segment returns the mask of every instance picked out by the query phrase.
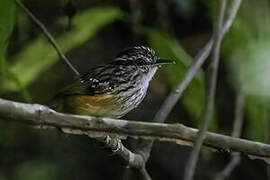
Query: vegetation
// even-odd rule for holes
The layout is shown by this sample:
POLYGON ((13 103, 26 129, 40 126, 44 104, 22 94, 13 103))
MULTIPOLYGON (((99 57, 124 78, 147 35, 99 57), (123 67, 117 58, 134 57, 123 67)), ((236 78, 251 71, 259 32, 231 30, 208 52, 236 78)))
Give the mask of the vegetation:
MULTIPOLYGON (((211 37, 219 8, 218 1, 194 0, 184 1, 178 0, 136 1, 132 0, 124 1, 101 0, 87 1, 63 0, 53 1, 35 0, 22 1, 53 35, 67 57, 80 73, 84 74, 92 67, 111 61, 116 56, 118 52, 129 46, 140 45, 150 46, 164 59, 170 59, 176 61, 175 65, 162 68, 151 82, 147 96, 142 104, 136 109, 127 115, 125 119, 141 121, 152 119, 166 97, 183 78, 198 51, 204 46, 211 37)), ((240 92, 244 94, 243 114, 244 120, 243 129, 240 135, 244 138, 269 144, 270 121, 269 117, 270 103, 270 73, 269 48, 270 26, 270 5, 268 0, 245 0, 242 4, 231 28, 222 41, 214 114, 210 122, 209 130, 222 134, 230 135, 233 127, 237 98, 240 92)), ((123 179, 126 162, 107 149, 101 144, 85 136, 66 135, 54 130, 37 130, 29 126, 4 121, 0 121, 0 179, 22 180, 41 179, 47 180, 62 179, 123 179)), ((0 97, 16 101, 33 103, 48 104, 56 93, 66 85, 72 82, 75 76, 58 57, 55 50, 40 30, 34 25, 26 14, 11 0, 1 0, 0 5, 0 97)), ((191 127, 198 128, 204 108, 206 96, 206 72, 210 62, 209 58, 185 90, 183 95, 166 120, 169 123, 180 123, 191 127)), ((191 148, 163 142, 155 142, 147 167, 152 179, 182 179, 184 172, 184 168, 191 148)), ((213 179, 230 160, 230 155, 225 152, 213 152, 204 148, 196 170, 195 179, 213 179)), ((266 163, 262 160, 253 160, 242 154, 242 161, 231 174, 229 179, 266 179, 270 176, 266 163)), ((126 147, 131 147, 133 143, 125 142, 126 147)))

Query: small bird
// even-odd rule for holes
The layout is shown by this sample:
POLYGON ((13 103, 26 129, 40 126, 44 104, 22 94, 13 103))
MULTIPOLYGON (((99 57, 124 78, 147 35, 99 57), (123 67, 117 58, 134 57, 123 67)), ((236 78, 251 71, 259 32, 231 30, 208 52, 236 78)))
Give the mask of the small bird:
POLYGON ((101 117, 120 118, 139 105, 145 97, 150 81, 159 67, 164 64, 172 64, 173 62, 165 60, 161 60, 156 54, 154 50, 148 47, 142 46, 137 46, 135 47, 128 48, 122 52, 108 64, 102 65, 92 69, 87 73, 83 75, 56 95, 54 103, 52 107, 56 111, 74 114, 87 115, 101 117))

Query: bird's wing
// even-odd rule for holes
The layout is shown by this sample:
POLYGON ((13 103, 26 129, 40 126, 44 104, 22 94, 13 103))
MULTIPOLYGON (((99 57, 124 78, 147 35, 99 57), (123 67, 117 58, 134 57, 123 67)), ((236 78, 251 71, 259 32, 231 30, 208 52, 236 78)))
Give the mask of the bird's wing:
POLYGON ((61 109, 66 97, 73 96, 78 96, 83 95, 92 96, 104 94, 106 93, 109 94, 114 91, 113 90, 113 86, 114 87, 111 82, 110 84, 109 78, 111 77, 111 66, 108 65, 104 66, 100 66, 90 70, 89 73, 85 74, 78 78, 72 83, 64 88, 55 95, 53 99, 49 105, 52 108, 58 111, 62 111, 61 109))
POLYGON ((94 95, 99 94, 108 93, 112 92, 115 86, 113 82, 110 81, 111 78, 113 73, 114 68, 110 64, 105 66, 100 66, 90 70, 89 73, 86 74, 77 79, 70 85, 66 87, 57 94, 64 96, 75 95, 94 95))

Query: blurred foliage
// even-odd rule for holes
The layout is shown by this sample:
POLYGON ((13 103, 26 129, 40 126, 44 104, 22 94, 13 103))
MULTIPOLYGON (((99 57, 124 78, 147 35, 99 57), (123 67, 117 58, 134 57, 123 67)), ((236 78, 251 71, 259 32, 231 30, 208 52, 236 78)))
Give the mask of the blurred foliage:
POLYGON ((6 65, 5 59, 6 51, 8 44, 8 39, 13 29, 14 24, 15 10, 15 5, 12 1, 8 0, 1 0, 0 13, 0 74, 3 74, 5 70, 5 63, 6 65))
POLYGON ((7 79, 11 82, 17 86, 24 98, 27 102, 31 102, 31 98, 26 90, 21 84, 18 78, 18 76, 11 72, 9 68, 7 68, 6 55, 6 51, 8 46, 9 38, 13 30, 15 18, 15 9, 16 11, 15 4, 11 1, 7 0, 3 0, 2 2, 1 0, 0 13, 0 76, 0 81, 1 85, 0 92, 1 92, 4 86, 2 81, 7 80, 7 79))
POLYGON ((270 16, 270 9, 267 0, 262 0, 257 2, 251 1, 243 4, 240 12, 234 23, 233 27, 226 37, 223 45, 223 49, 222 53, 225 58, 230 71, 228 78, 235 89, 239 88, 243 88, 245 93, 251 97, 247 97, 246 105, 247 117, 248 121, 247 132, 248 138, 266 142, 269 140, 269 135, 265 135, 270 129, 269 113, 270 93, 270 82, 268 78, 270 75, 270 60, 269 62, 270 50, 269 42, 270 38, 270 24, 269 20, 270 16), (260 10, 252 13, 254 8, 260 10))
MULTIPOLYGON (((34 81, 44 72, 54 64, 59 59, 55 50, 52 46, 43 35, 42 35, 22 49, 14 58, 14 63, 9 65, 10 70, 18 79, 22 86, 26 87, 27 86, 34 81)), ((56 39, 63 51, 66 52, 71 49, 75 47, 80 45, 96 34, 101 28, 110 23, 117 18, 121 17, 121 12, 118 8, 110 7, 104 7, 100 8, 95 8, 84 11, 79 13, 74 17, 73 22, 73 28, 69 31, 64 33, 57 38, 56 39)), ((7 79, 4 83, 2 91, 10 90, 19 90, 18 85, 7 79)), ((60 19, 58 23, 64 22, 64 19, 60 19)))

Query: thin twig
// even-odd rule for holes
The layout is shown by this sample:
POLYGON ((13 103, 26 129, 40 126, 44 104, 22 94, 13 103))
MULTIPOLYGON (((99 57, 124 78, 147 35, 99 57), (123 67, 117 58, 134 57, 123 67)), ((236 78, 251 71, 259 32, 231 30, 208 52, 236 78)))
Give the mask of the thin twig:
POLYGON ((145 165, 141 170, 140 168, 140 172, 142 176, 143 180, 151 180, 151 178, 147 171, 146 172, 145 165))
POLYGON ((182 82, 177 86, 175 90, 171 92, 164 102, 159 110, 156 114, 154 120, 154 122, 164 122, 175 105, 178 101, 181 96, 182 96, 183 92, 191 81, 202 65, 206 59, 209 55, 211 51, 213 44, 213 38, 211 38, 207 44, 202 48, 196 56, 188 71, 185 75, 182 82))
MULTIPOLYGON (((213 36, 208 42, 199 52, 194 59, 193 62, 185 75, 183 79, 179 84, 168 96, 156 114, 153 121, 156 122, 160 122, 160 123, 164 122, 175 105, 179 99, 182 95, 183 92, 191 81, 202 65, 208 57, 212 49, 213 45, 213 36)), ((241 0, 235 0, 231 3, 233 8, 229 10, 228 15, 225 19, 223 30, 223 35, 227 32, 231 26, 237 12, 241 3, 241 0)), ((141 142, 145 144, 145 145, 142 153, 147 157, 146 162, 147 162, 152 148, 153 142, 154 141, 152 141, 141 142)))
POLYGON ((232 136, 233 137, 239 138, 241 136, 243 124, 243 112, 245 101, 245 94, 242 89, 242 87, 239 91, 238 89, 236 100, 235 115, 234 123, 233 127, 232 136))
MULTIPOLYGON (((245 102, 245 95, 241 87, 237 94, 236 100, 235 113, 234 125, 233 126, 232 137, 234 137, 239 138, 241 134, 242 130, 243 122, 243 110, 245 102)), ((230 176, 230 175, 235 168, 240 162, 241 160, 240 153, 233 153, 230 161, 220 173, 216 176, 216 180, 221 180, 225 179, 230 176)))
POLYGON ((214 34, 214 47, 212 57, 212 61, 209 67, 208 72, 210 77, 209 80, 209 84, 207 89, 206 102, 204 109, 202 121, 199 130, 195 144, 193 148, 189 159, 188 160, 185 170, 184 175, 184 179, 187 180, 192 180, 194 175, 195 169, 198 159, 200 150, 205 136, 205 132, 207 131, 213 111, 214 103, 215 102, 216 84, 217 80, 220 51, 220 48, 222 40, 222 35, 223 37, 222 30, 223 22, 225 9, 226 7, 226 0, 221 0, 218 18, 214 34))
MULTIPOLYGON (((114 119, 89 116, 82 116, 59 113, 45 106, 37 104, 28 104, 5 100, 0 98, 0 120, 12 121, 39 126, 40 128, 55 127, 62 129, 70 129, 69 133, 80 135, 86 135, 94 138, 108 136, 124 139, 128 137, 150 140, 156 140, 165 141, 178 144, 191 146, 194 141, 195 141, 198 131, 197 129, 187 127, 181 124, 176 124, 156 123, 135 121, 114 119)), ((214 133, 206 132, 204 145, 219 150, 225 150, 235 152, 240 152, 262 158, 270 158, 270 145, 262 143, 233 137, 214 133)))
POLYGON ((228 9, 227 7, 228 12, 224 18, 223 31, 222 33, 223 35, 227 33, 229 30, 234 20, 239 8, 240 8, 240 7, 242 0, 230 0, 230 3, 228 3, 228 9))
POLYGON ((241 156, 240 158, 239 153, 235 154, 227 165, 221 172, 221 173, 218 174, 215 180, 222 180, 228 178, 226 177, 230 177, 229 176, 235 168, 240 162, 241 160, 241 156))
MULTIPOLYGON (((181 97, 183 92, 191 81, 202 65, 208 57, 212 49, 213 45, 213 36, 208 42, 199 52, 194 59, 193 62, 185 75, 183 79, 179 84, 168 96, 156 114, 154 120, 154 122, 164 122, 173 108, 177 102, 181 97)), ((228 31, 231 26, 233 21, 240 6, 241 2, 241 0, 233 0, 230 7, 231 7, 228 11, 228 15, 225 17, 223 27, 222 35, 225 35, 228 31)))
POLYGON ((48 31, 44 25, 28 10, 20 0, 15 0, 16 4, 27 14, 34 23, 35 24, 40 28, 45 36, 49 41, 55 49, 60 58, 61 59, 62 59, 67 66, 74 72, 76 76, 80 76, 80 74, 74 67, 67 58, 64 54, 54 38, 48 31))

